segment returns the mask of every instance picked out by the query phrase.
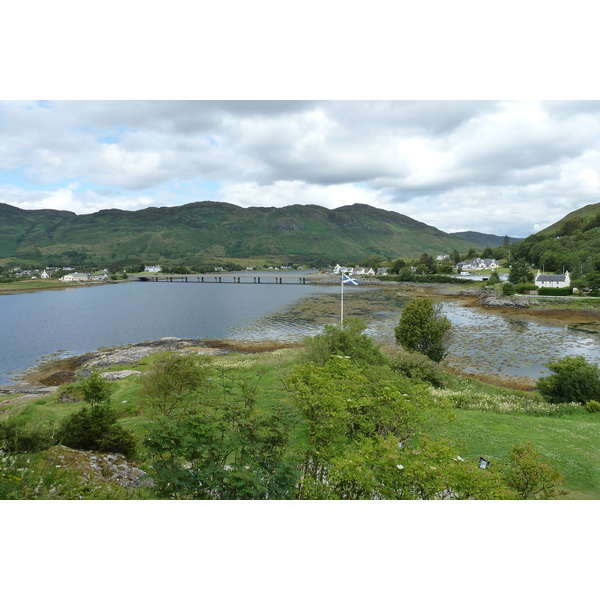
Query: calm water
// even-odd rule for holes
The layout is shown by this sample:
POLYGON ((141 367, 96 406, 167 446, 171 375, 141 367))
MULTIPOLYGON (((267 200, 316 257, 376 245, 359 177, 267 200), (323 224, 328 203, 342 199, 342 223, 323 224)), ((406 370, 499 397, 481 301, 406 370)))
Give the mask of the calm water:
MULTIPOLYGON (((295 285, 214 284, 150 282, 92 286, 60 290, 0 296, 0 383, 7 383, 13 375, 21 373, 44 357, 77 355, 103 347, 147 341, 170 336, 196 338, 239 339, 244 328, 295 303, 301 298, 326 293, 327 289, 321 286, 295 285)), ((272 330, 265 339, 274 338, 272 330)))
MULTIPOLYGON (((267 340, 298 340, 319 332, 325 323, 339 323, 339 286, 297 285, 214 284, 150 282, 113 285, 0 296, 0 383, 7 383, 45 357, 77 355, 103 347, 141 342, 171 336, 200 339, 267 340)), ((490 311, 480 311, 447 302, 443 310, 453 323, 453 338, 449 363, 468 371, 536 378, 548 372, 542 365, 563 356, 580 354, 593 361, 600 362, 600 335, 544 325, 521 319, 508 319, 490 311)), ((394 343, 394 330, 403 306, 409 299, 398 295, 398 290, 352 286, 345 290, 346 316, 360 316, 368 323, 367 333, 383 342, 394 343)))

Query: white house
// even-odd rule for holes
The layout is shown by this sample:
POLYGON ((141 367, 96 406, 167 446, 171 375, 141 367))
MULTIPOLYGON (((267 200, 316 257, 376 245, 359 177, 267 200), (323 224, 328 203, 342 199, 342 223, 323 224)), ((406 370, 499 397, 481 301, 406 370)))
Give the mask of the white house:
POLYGON ((79 273, 75 272, 75 273, 66 274, 60 278, 60 281, 69 282, 75 282, 88 281, 88 274, 84 273, 79 273))
POLYGON ((475 258, 469 261, 456 264, 462 270, 473 270, 490 269, 494 269, 499 268, 499 264, 497 263, 495 259, 487 259, 475 258))
POLYGON ((535 285, 541 288, 554 288, 571 287, 571 281, 569 272, 567 271, 563 274, 551 274, 547 275, 543 274, 539 270, 535 278, 535 285))
POLYGON ((161 271, 161 267, 159 266, 145 266, 145 272, 149 272, 156 273, 161 271))

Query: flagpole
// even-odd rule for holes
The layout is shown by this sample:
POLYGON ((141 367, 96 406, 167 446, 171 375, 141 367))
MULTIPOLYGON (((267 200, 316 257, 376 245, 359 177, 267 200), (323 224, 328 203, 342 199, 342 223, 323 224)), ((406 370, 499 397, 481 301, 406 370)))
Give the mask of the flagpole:
POLYGON ((341 274, 341 304, 340 323, 340 327, 343 328, 343 309, 344 303, 343 305, 344 299, 343 292, 344 288, 343 281, 343 271, 341 274))

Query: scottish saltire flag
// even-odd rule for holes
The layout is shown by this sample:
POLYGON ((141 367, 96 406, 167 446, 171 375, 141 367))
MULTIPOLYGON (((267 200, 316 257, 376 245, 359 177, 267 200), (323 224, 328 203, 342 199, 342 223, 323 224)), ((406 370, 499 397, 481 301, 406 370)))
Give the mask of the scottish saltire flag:
POLYGON ((354 285, 359 285, 359 282, 355 279, 350 277, 344 273, 343 272, 342 283, 342 284, 346 283, 350 283, 354 285))

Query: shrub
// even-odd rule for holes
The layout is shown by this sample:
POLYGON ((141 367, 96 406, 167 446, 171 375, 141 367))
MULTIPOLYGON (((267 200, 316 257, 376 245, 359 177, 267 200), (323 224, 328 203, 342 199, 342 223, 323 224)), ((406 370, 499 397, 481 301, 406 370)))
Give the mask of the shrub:
POLYGON ((534 284, 528 283, 520 283, 515 286, 515 289, 516 293, 522 294, 523 292, 528 291, 534 291, 539 289, 539 287, 534 284))
POLYGON ((565 296, 572 295, 573 288, 569 287, 564 288, 540 288, 538 294, 546 296, 565 296))
POLYGON ((445 383, 444 371, 438 363, 429 359, 424 354, 409 352, 397 352, 392 355, 390 359, 392 369, 406 377, 416 379, 427 382, 436 387, 442 387, 445 383))
POLYGON ((493 271, 489 277, 487 281, 488 286, 489 285, 495 285, 499 283, 500 283, 500 278, 497 272, 493 271))
POLYGON ((135 450, 135 437, 117 422, 117 416, 111 409, 109 404, 111 393, 111 387, 109 383, 101 378, 97 372, 92 372, 91 376, 80 384, 83 396, 90 406, 85 406, 79 411, 63 420, 57 432, 57 436, 61 443, 75 449, 118 452, 131 457, 135 450))
POLYGON ((589 412, 596 413, 600 412, 600 402, 593 400, 589 400, 585 405, 585 407, 589 412))
POLYGON ((516 444, 512 449, 509 459, 509 464, 504 473, 504 478, 508 486, 516 492, 519 499, 555 499, 567 492, 560 488, 564 480, 562 474, 550 464, 545 462, 540 454, 530 442, 523 445, 516 444))
POLYGON ((329 325, 325 326, 324 332, 313 337, 306 342, 304 357, 307 361, 322 364, 327 363, 332 356, 348 357, 353 360, 373 364, 382 364, 386 363, 386 358, 370 337, 364 333, 366 326, 362 320, 355 318, 349 318, 344 321, 344 327, 329 325))
POLYGON ((147 401, 152 411, 165 416, 169 416, 173 413, 185 408, 189 401, 188 393, 196 390, 208 382, 212 362, 209 357, 202 357, 195 355, 182 355, 170 353, 166 353, 157 358, 150 369, 142 378, 142 394, 147 397, 147 401))
POLYGON ((122 453, 127 456, 133 456, 136 443, 133 434, 123 428, 117 421, 117 416, 108 406, 94 407, 89 408, 86 406, 76 413, 66 418, 61 424, 57 433, 57 437, 61 443, 72 448, 84 450, 93 450, 122 453))
POLYGON ((509 282, 506 282, 502 287, 502 294, 506 296, 510 296, 515 294, 516 292, 516 287, 513 283, 509 282))
POLYGON ((554 374, 539 379, 538 384, 540 393, 551 403, 563 403, 576 402, 582 404, 600 397, 600 371, 597 365, 589 363, 581 356, 563 358, 556 362, 547 363, 546 365, 554 374))

